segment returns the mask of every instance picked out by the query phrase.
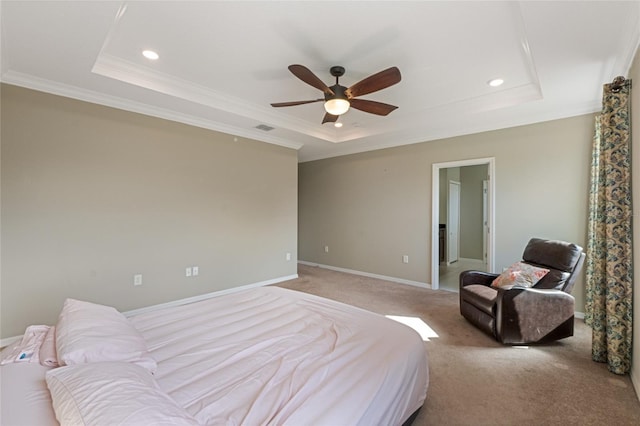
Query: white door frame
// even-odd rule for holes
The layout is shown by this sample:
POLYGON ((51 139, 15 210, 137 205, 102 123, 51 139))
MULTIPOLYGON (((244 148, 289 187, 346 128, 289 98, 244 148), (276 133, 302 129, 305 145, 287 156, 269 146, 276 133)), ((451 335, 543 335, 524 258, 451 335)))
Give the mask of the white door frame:
POLYGON ((461 186, 461 182, 450 180, 448 181, 447 204, 447 229, 446 244, 447 248, 446 252, 446 262, 449 266, 452 262, 456 262, 459 260, 460 244, 460 216, 461 186), (452 185, 457 187, 457 193, 455 217, 452 216, 452 197, 451 195, 452 185), (455 239, 452 239, 451 234, 451 229, 453 229, 452 222, 455 227, 455 239), (451 255, 453 247, 455 250, 455 260, 451 255))
POLYGON ((488 210, 488 204, 489 180, 483 180, 482 195, 483 203, 482 218, 483 228, 482 230, 483 236, 482 240, 483 244, 483 262, 486 269, 488 270, 488 258, 487 241, 489 233, 488 210))
POLYGON ((489 181, 487 199, 488 203, 488 227, 487 250, 487 264, 488 272, 493 272, 495 269, 494 259, 495 243, 495 184, 496 180, 495 175, 495 157, 484 158, 464 160, 441 163, 433 163, 432 168, 432 215, 431 252, 432 256, 431 263, 431 289, 439 289, 439 200, 440 170, 450 168, 479 165, 488 165, 488 179, 489 181))

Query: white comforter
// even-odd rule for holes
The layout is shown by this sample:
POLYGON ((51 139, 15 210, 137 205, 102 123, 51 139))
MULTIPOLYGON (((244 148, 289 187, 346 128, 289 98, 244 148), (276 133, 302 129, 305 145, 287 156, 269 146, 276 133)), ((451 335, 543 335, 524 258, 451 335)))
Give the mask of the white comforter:
POLYGON ((161 387, 202 424, 221 425, 397 425, 402 423, 424 402, 428 383, 427 360, 423 341, 413 329, 376 314, 315 296, 275 287, 266 287, 218 297, 195 303, 142 314, 130 318, 136 328, 141 331, 158 366, 155 377, 161 387))

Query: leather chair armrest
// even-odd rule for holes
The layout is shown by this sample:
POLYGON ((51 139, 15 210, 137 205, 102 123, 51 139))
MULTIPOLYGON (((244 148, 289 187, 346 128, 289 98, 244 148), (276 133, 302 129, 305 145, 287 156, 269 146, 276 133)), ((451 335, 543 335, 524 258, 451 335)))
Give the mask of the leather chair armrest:
POLYGON ((475 284, 488 286, 500 275, 486 272, 473 270, 467 270, 469 271, 464 271, 459 275, 460 288, 464 287, 468 285, 473 285, 475 284))
POLYGON ((504 343, 510 344, 526 342, 538 342, 557 339, 573 335, 573 324, 575 301, 573 296, 560 290, 552 289, 540 289, 515 287, 507 290, 499 289, 496 301, 496 335, 504 343))

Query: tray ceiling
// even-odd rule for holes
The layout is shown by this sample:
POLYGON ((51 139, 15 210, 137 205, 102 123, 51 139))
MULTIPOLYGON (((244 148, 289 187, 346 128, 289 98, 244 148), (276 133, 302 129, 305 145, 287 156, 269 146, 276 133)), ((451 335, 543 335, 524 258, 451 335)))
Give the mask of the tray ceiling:
POLYGON ((600 109, 601 85, 628 71, 640 38, 640 1, 506 2, 359 1, 321 2, 222 1, 212 2, 68 2, 2 1, 2 81, 9 83, 221 131, 233 137, 244 137, 298 149, 300 162, 591 113, 600 109), (303 64, 329 85, 335 82, 328 69, 335 64, 347 68, 339 83, 347 86, 388 67, 397 66, 403 75, 401 83, 362 98, 400 106, 386 118, 352 109, 340 118, 343 128, 321 123, 324 112, 322 102, 286 108, 272 108, 269 103, 322 98, 321 92, 297 79, 286 69, 289 64, 303 64), (153 62, 140 54, 145 49, 155 50, 161 57, 153 62), (486 83, 493 78, 504 78, 504 85, 494 88, 486 83))

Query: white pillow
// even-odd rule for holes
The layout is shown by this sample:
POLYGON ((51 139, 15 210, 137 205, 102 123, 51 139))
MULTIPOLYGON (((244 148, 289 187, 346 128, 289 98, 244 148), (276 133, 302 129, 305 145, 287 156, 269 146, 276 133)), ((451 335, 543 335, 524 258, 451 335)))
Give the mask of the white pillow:
POLYGON ((157 367, 157 363, 150 355, 143 337, 133 326, 126 317, 112 307, 71 299, 67 299, 59 316, 55 334, 57 357, 60 365, 71 365, 83 363, 114 361, 133 362, 142 366, 153 372, 157 367))
POLYGON ((56 418, 61 425, 89 425, 93 426, 130 425, 198 425, 197 421, 164 392, 159 387, 150 372, 135 364, 120 362, 106 362, 102 363, 82 364, 52 369, 46 375, 46 382, 51 395, 56 418))

